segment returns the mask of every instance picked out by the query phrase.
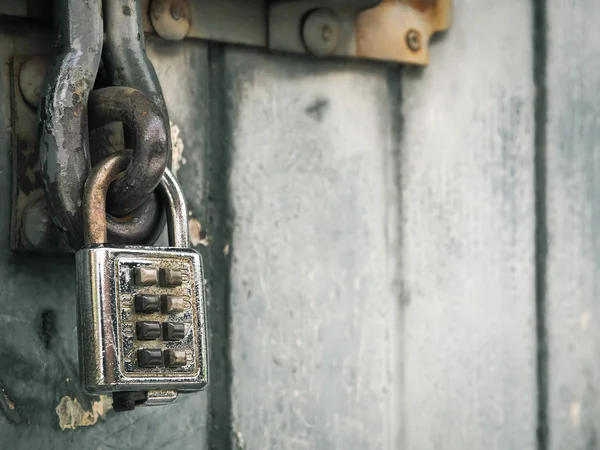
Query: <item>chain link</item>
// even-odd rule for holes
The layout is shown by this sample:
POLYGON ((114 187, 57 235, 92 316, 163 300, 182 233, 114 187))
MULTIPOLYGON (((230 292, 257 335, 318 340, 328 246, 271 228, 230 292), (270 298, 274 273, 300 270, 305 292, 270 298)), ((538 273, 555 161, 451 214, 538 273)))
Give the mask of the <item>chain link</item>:
POLYGON ((40 165, 45 191, 53 221, 65 234, 70 245, 76 250, 83 245, 83 224, 82 209, 84 185, 89 173, 91 157, 90 152, 88 125, 95 127, 118 121, 125 123, 125 135, 133 149, 133 157, 126 171, 111 187, 109 193, 109 210, 113 215, 107 214, 109 239, 122 244, 152 244, 164 227, 165 219, 163 209, 153 193, 171 159, 171 146, 166 107, 155 72, 146 55, 141 21, 140 2, 133 0, 104 0, 104 21, 102 20, 101 0, 55 0, 55 26, 58 37, 53 65, 47 76, 40 109, 40 165), (102 58, 106 75, 102 80, 109 88, 92 91, 102 58), (106 30, 106 43, 102 41, 106 30))
POLYGON ((160 110, 151 100, 139 91, 128 87, 107 87, 92 92, 89 99, 89 121, 90 127, 100 127, 115 122, 122 122, 127 128, 133 143, 133 152, 130 164, 121 176, 113 182, 109 190, 108 203, 108 212, 114 216, 121 217, 125 216, 143 204, 152 194, 161 180, 167 164, 167 131, 160 110))

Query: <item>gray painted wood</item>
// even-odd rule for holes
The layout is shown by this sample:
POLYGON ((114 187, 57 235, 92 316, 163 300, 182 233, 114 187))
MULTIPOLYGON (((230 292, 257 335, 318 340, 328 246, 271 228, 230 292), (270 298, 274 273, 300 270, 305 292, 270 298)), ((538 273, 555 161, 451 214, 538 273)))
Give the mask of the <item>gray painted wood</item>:
POLYGON ((516 0, 502 3, 457 2, 453 30, 434 49, 430 68, 409 71, 404 84, 404 104, 400 106, 401 73, 377 64, 317 63, 309 59, 267 58, 236 50, 227 53, 233 96, 240 101, 235 119, 231 180, 231 200, 234 216, 231 288, 231 331, 233 426, 239 444, 248 448, 321 449, 535 448, 536 382, 534 220, 534 90, 532 74, 531 12, 528 4, 516 0), (405 121, 403 140, 399 143, 400 107, 405 121))
POLYGON ((230 50, 226 59, 232 97, 239 101, 234 121, 231 175, 230 180, 233 217, 231 292, 231 336, 233 431, 237 447, 251 449, 275 448, 280 449, 336 448, 345 449, 390 448, 390 438, 401 419, 393 412, 395 399, 389 395, 398 381, 393 363, 400 343, 393 338, 397 324, 398 293, 395 258, 398 248, 392 237, 397 226, 393 218, 399 199, 394 179, 396 146, 391 136, 395 118, 390 114, 400 98, 387 88, 388 70, 382 66, 328 62, 304 58, 266 56, 243 50, 230 50))
POLYGON ((531 6, 524 1, 484 2, 472 0, 455 2, 452 28, 441 43, 432 47, 430 68, 408 72, 403 86, 405 127, 402 148, 402 283, 404 290, 403 392, 398 401, 403 403, 405 422, 405 449, 531 449, 535 447, 536 409, 536 372, 534 223, 534 90, 532 73, 531 6))
MULTIPOLYGON (((264 53, 246 48, 210 46, 195 40, 172 44, 150 39, 149 52, 162 83, 173 123, 179 130, 183 145, 179 173, 194 218, 206 233, 193 236, 210 266, 211 386, 205 394, 186 396, 175 406, 117 415, 112 412, 93 427, 61 432, 53 409, 64 394, 84 399, 77 387, 73 262, 11 257, 3 246, 0 263, 0 319, 8 335, 0 341, 0 377, 21 405, 28 422, 15 427, 0 416, 0 442, 16 442, 11 448, 134 449, 176 445, 181 448, 228 448, 229 437, 237 449, 397 449, 534 448, 536 426, 533 91, 530 5, 523 1, 488 2, 468 0, 456 2, 453 29, 433 47, 431 67, 403 72, 396 66, 372 62, 328 61, 264 53), (60 330, 49 353, 37 335, 41 309, 54 309, 60 330)), ((553 235, 571 244, 569 232, 588 223, 575 221, 595 217, 584 204, 575 203, 580 219, 572 218, 573 197, 591 199, 594 159, 578 160, 564 150, 561 139, 589 145, 589 134, 582 134, 576 118, 562 117, 564 106, 590 107, 574 91, 554 106, 556 128, 571 130, 570 138, 555 132, 559 157, 550 157, 549 181, 555 164, 556 205, 549 209, 553 235)), ((588 282, 571 286, 575 326, 584 323, 575 293, 583 286, 593 293, 590 250, 583 238, 566 256, 554 249, 551 273, 563 287, 581 275, 588 282)), ((8 235, 10 178, 9 135, 0 133, 0 234, 8 235)), ((17 26, 2 28, 1 61, 14 53, 33 52, 43 39, 17 26)), ((573 341, 587 351, 573 359, 557 336, 555 368, 570 364, 591 375, 593 341, 573 341)), ((549 287, 549 332, 572 333, 559 318, 568 317, 561 293, 549 287)), ((554 378, 559 398, 570 409, 578 380, 564 370, 554 378)), ((0 119, 8 127, 7 65, 0 72, 0 119)), ((556 87, 575 76, 589 92, 594 75, 561 68, 556 87)), ((580 424, 593 423, 593 396, 581 401, 580 424)), ((556 431, 557 448, 569 447, 570 433, 556 431)), ((562 415, 552 415, 558 430, 568 429, 562 415)), ((563 13, 583 23, 584 13, 563 13)), ((592 392, 597 381, 592 375, 588 390, 592 392)))
POLYGON ((600 313, 600 261, 598 257, 600 246, 599 234, 600 226, 600 146, 600 85, 599 81, 600 30, 598 26, 600 4, 592 0, 562 2, 548 0, 548 42, 547 81, 548 108, 547 141, 547 219, 548 239, 547 281, 548 389, 550 449, 596 449, 600 444, 600 329, 599 325, 600 313))

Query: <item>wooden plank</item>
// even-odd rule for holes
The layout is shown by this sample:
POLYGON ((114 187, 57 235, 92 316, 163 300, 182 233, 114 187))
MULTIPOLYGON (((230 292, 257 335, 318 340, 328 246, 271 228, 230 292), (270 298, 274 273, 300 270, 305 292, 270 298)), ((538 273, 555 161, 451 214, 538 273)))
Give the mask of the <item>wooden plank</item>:
POLYGON ((394 177, 396 146, 391 134, 400 119, 390 117, 398 101, 399 72, 393 69, 395 89, 388 89, 389 70, 384 66, 260 54, 243 49, 226 52, 227 90, 231 99, 227 106, 232 122, 231 149, 230 200, 234 218, 232 240, 222 251, 232 253, 231 286, 231 337, 233 429, 236 448, 279 449, 338 448, 342 449, 391 448, 390 437, 401 422, 395 411, 396 399, 390 395, 399 381, 396 368, 399 292, 394 280, 397 271, 394 215, 399 203, 394 177))
POLYGON ((600 4, 592 0, 573 2, 549 0, 547 4, 547 29, 548 37, 547 82, 548 122, 544 131, 547 137, 547 218, 548 242, 546 303, 547 307, 548 363, 548 421, 550 428, 550 449, 590 449, 598 447, 600 440, 600 325, 600 304, 597 299, 600 292, 600 242, 598 238, 600 227, 600 149, 599 145, 600 85, 598 81, 600 45, 600 30, 597 25, 597 19, 600 15, 600 4))
POLYGON ((448 449, 533 449, 536 445, 536 369, 534 227, 534 89, 532 76, 531 5, 522 1, 484 2, 472 0, 455 2, 453 24, 445 39, 432 47, 431 66, 423 70, 408 71, 404 85, 405 132, 402 147, 402 218, 404 329, 404 383, 402 400, 406 420, 402 447, 413 450, 439 448, 448 449))

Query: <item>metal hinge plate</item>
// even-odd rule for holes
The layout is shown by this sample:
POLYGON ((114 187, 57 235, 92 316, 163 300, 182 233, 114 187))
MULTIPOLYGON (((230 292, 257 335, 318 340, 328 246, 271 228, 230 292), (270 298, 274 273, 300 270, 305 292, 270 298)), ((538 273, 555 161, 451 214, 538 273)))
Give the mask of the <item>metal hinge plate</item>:
MULTIPOLYGON (((282 0, 270 2, 259 0, 142 0, 144 15, 144 30, 149 33, 155 33, 167 40, 179 40, 185 38, 197 38, 221 42, 263 47, 278 51, 311 54, 322 57, 331 56, 384 60, 425 66, 429 61, 429 43, 432 35, 450 28, 452 0, 354 0, 350 1, 330 0, 282 0)), ((34 17, 42 20, 51 16, 43 12, 47 4, 46 0, 9 0, 0 4, 0 14, 34 17)), ((123 13, 128 14, 125 6, 123 13)))

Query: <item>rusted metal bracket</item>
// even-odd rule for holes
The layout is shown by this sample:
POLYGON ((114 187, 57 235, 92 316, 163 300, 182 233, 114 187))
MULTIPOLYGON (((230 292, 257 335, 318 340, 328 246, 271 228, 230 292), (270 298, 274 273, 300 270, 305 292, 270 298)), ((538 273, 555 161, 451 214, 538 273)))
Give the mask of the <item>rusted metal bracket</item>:
POLYGON ((359 0, 347 1, 303 0, 263 2, 236 1, 144 0, 144 10, 148 11, 144 28, 148 32, 155 32, 165 39, 176 40, 189 37, 266 47, 278 51, 312 54, 318 56, 334 56, 383 60, 422 65, 429 64, 429 41, 433 34, 449 29, 451 17, 451 0, 359 0))
POLYGON ((321 56, 341 56, 392 61, 420 65, 429 64, 429 41, 433 34, 448 29, 450 25, 451 0, 384 0, 360 9, 348 2, 339 2, 329 7, 322 7, 323 1, 303 1, 279 1, 271 4, 269 14, 269 48, 276 50, 303 53, 310 53, 321 56))
POLYGON ((32 57, 15 57, 11 62, 11 100, 12 112, 11 117, 13 172, 13 197, 11 239, 11 251, 32 251, 50 253, 67 253, 72 251, 63 236, 53 223, 51 219, 44 193, 39 161, 37 119, 36 109, 40 100, 42 87, 47 68, 49 58, 45 56, 36 56, 32 57))
MULTIPOLYGON (((278 0, 272 1, 256 0, 142 0, 143 26, 145 33, 155 33, 167 40, 180 40, 186 38, 195 38, 267 48, 278 51, 311 54, 323 57, 330 56, 384 60, 425 66, 429 61, 429 43, 432 35, 450 28, 452 0, 278 0)), ((8 0, 0 3, 0 14, 18 15, 43 19, 49 16, 43 13, 47 0, 8 0)), ((122 14, 127 14, 128 8, 123 8, 122 14)))
POLYGON ((425 65, 429 63, 429 43, 433 34, 447 30, 451 23, 451 0, 385 0, 376 7, 361 12, 357 17, 356 26, 357 56, 366 58, 396 61, 418 65, 425 65))

